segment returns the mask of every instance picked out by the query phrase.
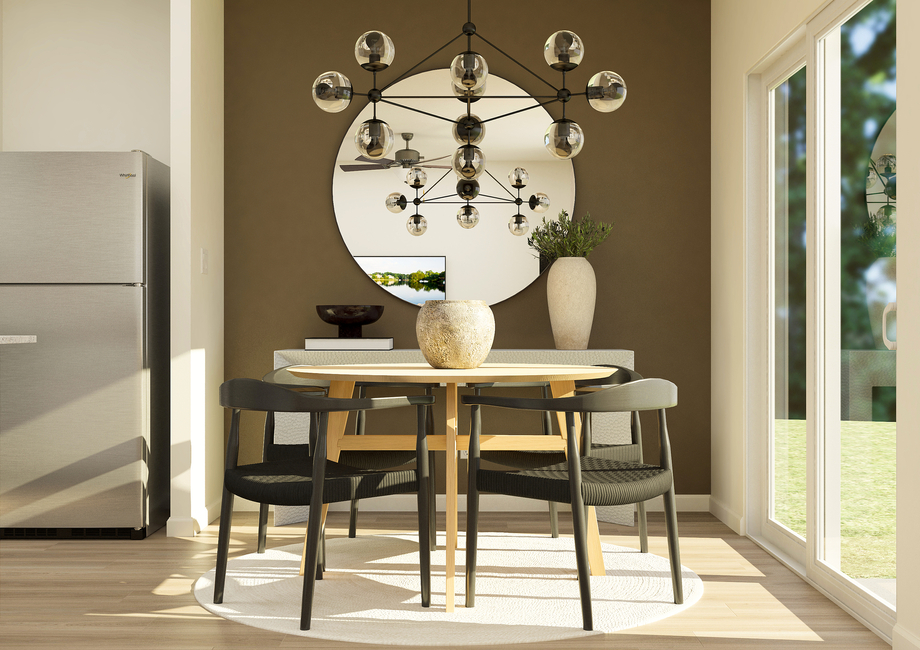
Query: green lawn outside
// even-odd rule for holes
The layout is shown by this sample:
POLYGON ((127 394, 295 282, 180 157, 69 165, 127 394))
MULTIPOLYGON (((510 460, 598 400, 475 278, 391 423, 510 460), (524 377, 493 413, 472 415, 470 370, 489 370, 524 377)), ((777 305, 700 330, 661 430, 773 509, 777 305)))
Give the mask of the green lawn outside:
MULTIPOLYGON (((841 495, 841 571, 852 578, 895 578, 896 423, 843 421, 841 425, 841 495)), ((805 537, 805 420, 776 420, 774 440, 775 465, 774 518, 801 536, 805 537)))

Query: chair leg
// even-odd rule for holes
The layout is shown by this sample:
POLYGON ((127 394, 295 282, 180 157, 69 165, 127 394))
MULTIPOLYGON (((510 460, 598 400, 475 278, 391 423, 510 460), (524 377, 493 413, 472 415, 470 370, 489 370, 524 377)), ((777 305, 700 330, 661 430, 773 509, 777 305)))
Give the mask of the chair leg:
POLYGON ((637 503, 637 510, 638 528, 640 540, 640 552, 644 553, 648 553, 648 535, 646 511, 644 502, 637 503))
POLYGON ((348 538, 356 538, 356 527, 358 508, 358 499, 353 499, 350 503, 350 508, 349 529, 348 538))
POLYGON ((213 603, 218 604, 223 602, 226 573, 228 557, 234 495, 225 488, 223 491, 216 565, 213 603))
POLYGON ((551 537, 555 539, 559 537, 558 520, 558 506, 556 502, 548 502, 551 533, 551 537))
POLYGON ((263 503, 260 504, 258 528, 258 538, 257 553, 264 553, 266 547, 267 527, 269 504, 263 503))
POLYGON ((683 604, 683 595, 681 567, 674 491, 673 484, 669 491, 663 495, 668 546, 669 550, 674 598, 675 604, 683 604))
POLYGON ((421 602, 423 607, 429 607, 431 600, 431 579, 430 558, 431 554, 430 523, 430 515, 429 502, 431 497, 430 480, 427 464, 427 454, 423 454, 424 458, 420 458, 420 466, 418 470, 419 486, 417 494, 420 568, 421 586, 421 602))
POLYGON ((572 511, 577 569, 583 618, 583 628, 587 631, 593 630, 593 621, 590 586, 590 571, 588 559, 587 536, 585 509, 579 504, 572 503, 572 511))
POLYGON ((471 479, 467 493, 466 555, 465 564, 466 599, 465 606, 469 609, 475 605, 475 585, 477 561, 479 502, 479 493, 473 476, 471 479))
POLYGON ((319 568, 319 554, 321 543, 321 508, 311 508, 308 526, 306 560, 306 567, 304 573, 304 584, 300 630, 309 630, 311 624, 312 606, 316 579, 319 568))
MULTIPOLYGON (((437 530, 436 526, 437 522, 437 509, 435 471, 436 456, 435 452, 429 452, 429 498, 428 502, 429 514, 428 524, 429 528, 430 548, 433 550, 437 548, 437 543, 436 538, 437 530)), ((429 407, 429 413, 433 410, 429 407)))
POLYGON ((320 535, 320 541, 318 553, 317 569, 316 574, 318 580, 322 580, 324 571, 326 570, 326 545, 325 528, 323 525, 320 535))

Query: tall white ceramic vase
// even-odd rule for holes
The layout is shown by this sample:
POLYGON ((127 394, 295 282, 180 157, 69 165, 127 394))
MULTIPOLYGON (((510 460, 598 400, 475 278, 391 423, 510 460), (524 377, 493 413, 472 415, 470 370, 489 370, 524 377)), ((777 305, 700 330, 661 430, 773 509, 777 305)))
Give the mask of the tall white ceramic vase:
POLYGON ((556 260, 550 268, 547 280, 547 303, 556 349, 579 350, 587 349, 593 322, 596 297, 596 278, 593 268, 585 257, 564 257, 556 260))

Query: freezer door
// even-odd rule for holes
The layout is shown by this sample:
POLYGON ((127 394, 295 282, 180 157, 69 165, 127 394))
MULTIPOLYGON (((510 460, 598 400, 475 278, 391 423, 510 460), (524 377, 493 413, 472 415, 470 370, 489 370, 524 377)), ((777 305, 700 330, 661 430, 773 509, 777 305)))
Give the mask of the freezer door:
POLYGON ((0 152, 0 283, 144 283, 144 154, 139 152, 116 153, 100 152, 0 152))
POLYGON ((70 527, 141 528, 145 525, 144 500, 147 448, 147 380, 143 356, 143 288, 120 286, 0 286, 0 332, 36 334, 36 344, 0 345, 0 528, 66 528, 70 527))

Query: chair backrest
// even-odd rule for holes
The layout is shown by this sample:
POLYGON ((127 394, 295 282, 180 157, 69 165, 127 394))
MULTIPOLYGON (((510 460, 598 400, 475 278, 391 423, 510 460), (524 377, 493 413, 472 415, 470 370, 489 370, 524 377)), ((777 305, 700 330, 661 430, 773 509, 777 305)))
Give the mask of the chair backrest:
POLYGON ((643 376, 634 370, 621 366, 606 364, 598 364, 598 367, 606 367, 611 368, 613 372, 609 376, 597 379, 577 380, 575 382, 576 390, 592 389, 597 390, 612 386, 619 385, 643 379, 643 376))
POLYGON ((434 403, 434 398, 429 396, 392 397, 356 399, 323 397, 294 391, 284 387, 249 378, 238 378, 226 381, 220 387, 220 404, 225 407, 240 410, 284 412, 334 412, 382 409, 410 405, 434 403))
POLYGON ((653 378, 633 381, 594 392, 570 397, 542 399, 489 396, 462 396, 463 404, 478 404, 509 408, 563 412, 619 412, 653 410, 669 408, 677 404, 677 387, 672 382, 662 379, 653 378))

